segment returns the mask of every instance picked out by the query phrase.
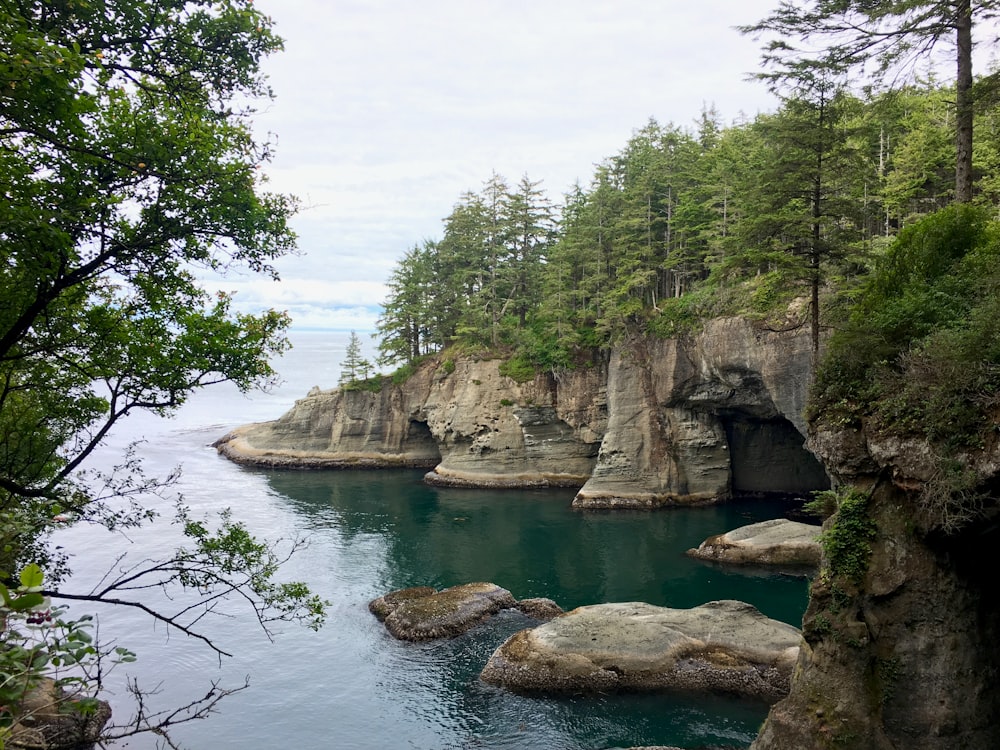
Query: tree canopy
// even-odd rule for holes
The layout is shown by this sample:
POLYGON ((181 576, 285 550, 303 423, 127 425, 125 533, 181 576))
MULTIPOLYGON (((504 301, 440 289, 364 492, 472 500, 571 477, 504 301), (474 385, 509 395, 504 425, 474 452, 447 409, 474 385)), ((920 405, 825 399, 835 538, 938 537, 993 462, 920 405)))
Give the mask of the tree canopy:
MULTIPOLYGON (((82 472, 86 460, 116 422, 139 409, 168 414, 198 388, 228 380, 244 389, 266 384, 274 376, 267 359, 286 348, 287 316, 274 310, 255 315, 235 313, 229 295, 207 295, 198 278, 241 268, 276 278, 272 262, 295 247, 289 223, 296 200, 266 191, 260 167, 270 158, 271 144, 255 139, 251 127, 254 103, 270 96, 260 65, 265 56, 282 48, 269 20, 246 0, 81 0, 74 2, 0 2, 0 466, 0 572, 13 591, 17 570, 30 563, 44 567, 47 594, 58 600, 66 561, 45 543, 54 524, 87 519, 113 524, 142 522, 149 514, 141 505, 130 510, 122 498, 152 487, 125 471, 110 483, 118 491, 105 503, 82 472)), ((149 585, 172 584, 218 595, 239 591, 252 600, 263 624, 273 615, 311 620, 321 616, 322 606, 304 587, 282 587, 271 581, 277 558, 235 521, 224 521, 218 538, 198 521, 184 524, 194 547, 174 559, 175 566, 145 571, 149 585)), ((189 633, 197 620, 193 611, 153 615, 189 633)), ((93 599, 121 600, 113 585, 93 599)))
MULTIPOLYGON (((444 223, 442 239, 427 241, 405 253, 392 275, 380 325, 382 362, 410 362, 427 353, 453 345, 487 347, 518 354, 542 368, 572 366, 632 329, 677 336, 707 315, 747 314, 770 326, 808 325, 817 349, 822 328, 830 324, 823 307, 835 312, 901 229, 954 200, 951 89, 932 78, 896 89, 859 96, 819 68, 807 68, 794 85, 783 89, 779 109, 727 125, 708 109, 687 127, 650 121, 636 130, 620 151, 598 163, 589 184, 574 186, 557 209, 528 177, 515 189, 501 176, 492 175, 480 191, 463 194, 444 223), (529 183, 538 220, 529 255, 516 252, 516 214, 509 209, 529 183), (789 315, 789 304, 797 297, 808 301, 789 315)), ((997 110, 986 108, 976 114, 979 135, 974 156, 974 202, 996 207, 995 167, 1000 149, 997 110)))
POLYGON ((975 27, 985 27, 1000 14, 1000 4, 994 0, 900 0, 872 2, 868 0, 812 0, 808 2, 782 0, 772 14, 755 24, 742 27, 743 32, 767 37, 762 60, 771 70, 763 76, 777 82, 806 67, 838 72, 862 69, 869 63, 875 63, 870 72, 876 82, 898 79, 898 74, 913 71, 918 62, 944 47, 950 47, 954 66, 955 201, 970 202, 973 196, 973 137, 974 107, 977 97, 984 98, 987 91, 996 90, 996 75, 980 80, 978 89, 974 86, 973 53, 975 27))

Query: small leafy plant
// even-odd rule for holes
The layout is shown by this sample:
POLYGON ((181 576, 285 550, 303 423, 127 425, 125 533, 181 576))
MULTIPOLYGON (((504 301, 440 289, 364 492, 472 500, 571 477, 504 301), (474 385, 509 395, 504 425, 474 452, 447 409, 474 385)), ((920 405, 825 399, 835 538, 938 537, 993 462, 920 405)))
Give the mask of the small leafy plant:
POLYGON ((831 524, 819 536, 825 555, 830 575, 842 577, 854 583, 859 583, 867 570, 869 559, 871 555, 871 543, 877 533, 877 525, 867 514, 868 494, 854 488, 850 488, 838 494, 837 510, 831 524))

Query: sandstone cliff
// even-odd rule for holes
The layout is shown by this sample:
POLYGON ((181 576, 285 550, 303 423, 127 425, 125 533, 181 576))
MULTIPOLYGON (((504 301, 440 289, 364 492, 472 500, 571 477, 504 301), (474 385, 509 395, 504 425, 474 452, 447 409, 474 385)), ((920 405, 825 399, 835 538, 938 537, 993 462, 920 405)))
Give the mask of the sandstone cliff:
POLYGON ((653 507, 673 503, 712 502, 738 492, 803 492, 827 485, 821 465, 803 448, 805 429, 802 415, 811 363, 810 339, 804 329, 772 333, 741 319, 721 319, 709 323, 700 335, 687 339, 663 340, 635 337, 622 342, 607 359, 573 371, 540 375, 523 384, 501 374, 499 360, 470 357, 425 362, 403 385, 386 385, 380 391, 315 389, 278 420, 240 427, 218 441, 219 450, 234 460, 251 465, 312 468, 418 466, 432 468, 427 481, 441 484, 503 487, 578 486, 577 507, 653 507))
POLYGON ((844 425, 816 425, 809 443, 841 483, 861 489, 866 500, 860 524, 842 525, 836 515, 825 524, 848 542, 861 531, 861 551, 870 550, 855 566, 855 577, 837 570, 826 553, 803 623, 804 641, 789 697, 774 706, 752 750, 859 748, 878 750, 986 750, 1000 746, 1000 658, 994 636, 1000 634, 1000 609, 991 553, 1000 536, 996 499, 1000 464, 997 438, 978 455, 960 457, 981 481, 982 496, 953 497, 931 468, 936 464, 926 443, 893 438, 844 425))

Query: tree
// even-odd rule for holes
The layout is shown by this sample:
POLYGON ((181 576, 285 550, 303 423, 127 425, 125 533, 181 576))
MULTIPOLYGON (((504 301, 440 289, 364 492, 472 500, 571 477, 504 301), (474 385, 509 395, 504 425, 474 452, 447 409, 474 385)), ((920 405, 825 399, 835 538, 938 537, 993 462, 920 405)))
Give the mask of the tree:
POLYGON ((388 295, 382 306, 383 311, 377 323, 377 328, 381 338, 378 347, 380 364, 388 365, 399 361, 410 363, 439 343, 432 338, 430 321, 435 289, 440 289, 433 276, 433 258, 437 251, 437 243, 427 240, 422 245, 411 248, 398 263, 387 283, 388 295))
POLYGON ((820 349, 820 292, 826 280, 828 262, 844 259, 861 232, 856 214, 859 207, 852 194, 851 182, 862 173, 846 122, 856 100, 843 92, 819 86, 786 100, 778 114, 760 117, 755 125, 764 138, 758 166, 751 174, 751 182, 741 187, 744 218, 735 230, 742 249, 727 261, 751 269, 762 277, 758 287, 761 308, 773 307, 775 292, 805 283, 809 291, 811 336, 814 353, 820 349))
POLYGON ((360 337, 352 330, 346 347, 345 358, 341 364, 340 383, 345 384, 350 384, 367 377, 372 365, 363 357, 360 337))
POLYGON ((209 296, 197 277, 240 267, 277 278, 272 262, 295 246, 288 220, 297 206, 291 197, 265 192, 259 167, 270 158, 270 144, 255 140, 250 125, 253 101, 271 96, 260 70, 261 58, 281 48, 268 19, 245 0, 107 0, 93 3, 3 3, 0 9, 0 359, 0 570, 8 589, 27 563, 44 567, 48 597, 106 602, 142 608, 170 626, 199 638, 194 626, 218 597, 237 596, 251 602, 263 626, 272 616, 318 622, 323 606, 302 584, 275 584, 279 560, 269 544, 255 541, 239 523, 224 518, 217 534, 201 522, 181 517, 191 547, 166 560, 139 567, 95 593, 78 596, 62 588, 67 560, 46 544, 56 523, 89 520, 113 525, 142 523, 151 512, 127 502, 160 485, 137 477, 133 460, 125 459, 122 473, 101 479, 81 473, 86 460, 118 421, 141 409, 166 415, 183 403, 194 390, 227 380, 244 389, 269 383, 275 377, 267 359, 285 349, 287 316, 273 310, 254 315, 234 312, 230 295, 209 296), (204 596, 174 612, 151 610, 129 591, 174 585, 204 596))
POLYGON ((784 68, 792 61, 812 60, 840 68, 856 68, 874 60, 877 80, 886 80, 889 74, 906 70, 951 39, 954 45, 955 81, 955 202, 970 202, 973 196, 973 121, 975 99, 998 84, 994 75, 978 92, 974 86, 973 65, 973 34, 975 26, 994 19, 1000 12, 1000 3, 995 0, 880 0, 813 0, 809 2, 782 1, 774 13, 756 24, 740 28, 744 33, 773 35, 764 52, 764 63, 784 68), (790 39, 799 39, 805 46, 816 40, 825 45, 819 49, 802 49, 791 46, 790 39))

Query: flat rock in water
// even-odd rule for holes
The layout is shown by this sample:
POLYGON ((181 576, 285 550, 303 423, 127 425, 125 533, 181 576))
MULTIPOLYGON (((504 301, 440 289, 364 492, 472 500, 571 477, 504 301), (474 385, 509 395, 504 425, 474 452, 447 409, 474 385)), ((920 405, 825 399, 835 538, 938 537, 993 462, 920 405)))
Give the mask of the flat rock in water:
POLYGON ((688 555, 699 559, 736 564, 751 565, 819 566, 821 547, 818 539, 821 529, 817 526, 784 519, 774 519, 741 527, 723 534, 710 537, 700 544, 698 548, 687 550, 688 555))
POLYGON ((766 617, 750 604, 727 600, 712 602, 690 609, 670 609, 639 602, 601 604, 581 607, 537 627, 516 633, 495 651, 481 674, 483 681, 517 691, 548 692, 681 690, 696 692, 720 692, 776 701, 788 693, 791 674, 798 654, 801 637, 799 629, 766 617))
POLYGON ((494 584, 480 582, 460 585, 438 591, 428 587, 420 587, 395 591, 372 601, 369 605, 370 611, 383 622, 392 635, 401 640, 418 641, 454 637, 463 633, 503 609, 514 608, 516 601, 510 592, 494 584))

